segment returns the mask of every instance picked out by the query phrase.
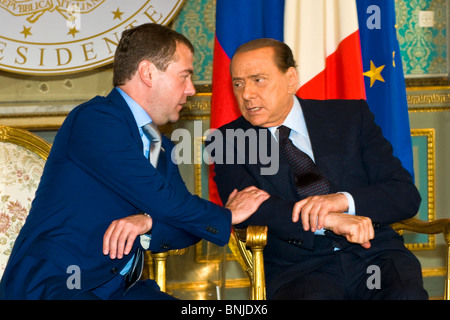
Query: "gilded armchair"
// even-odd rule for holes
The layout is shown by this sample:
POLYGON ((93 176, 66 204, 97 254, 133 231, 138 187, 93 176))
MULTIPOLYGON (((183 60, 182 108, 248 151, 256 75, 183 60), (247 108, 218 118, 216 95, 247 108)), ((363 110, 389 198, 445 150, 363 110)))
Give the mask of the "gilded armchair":
POLYGON ((45 162, 49 154, 51 145, 42 139, 28 131, 16 128, 0 125, 0 279, 2 275, 16 238, 27 216, 44 168, 45 162))
POLYGON ((263 251, 267 243, 267 238, 268 226, 249 226, 244 229, 233 229, 233 233, 229 245, 231 249, 237 257, 237 259, 250 279, 251 295, 251 300, 265 300, 266 298, 265 277, 263 251))
MULTIPOLYGON (((249 226, 248 228, 242 229, 234 229, 228 245, 247 274, 250 280, 251 286, 251 300, 263 300, 266 298, 265 291, 265 281, 263 259, 263 251, 267 241, 267 232, 268 228, 265 226, 249 226)), ((146 252, 145 259, 145 265, 143 274, 143 278, 147 278, 154 279, 157 283, 162 291, 166 292, 166 263, 169 256, 187 254, 188 248, 176 250, 171 250, 167 252, 157 253, 146 252)))
MULTIPOLYGON (((237 244, 237 248, 240 255, 238 259, 250 278, 250 282, 252 294, 251 297, 254 300, 264 300, 266 296, 263 250, 267 242, 267 236, 268 228, 265 226, 250 226, 245 229, 236 229, 233 235, 237 244)), ((438 234, 442 233, 447 246, 446 251, 446 275, 444 299, 450 301, 450 219, 441 219, 428 222, 414 218, 393 224, 391 228, 400 233, 406 230, 418 233, 429 234, 438 234)))
POLYGON ((171 250, 167 252, 155 253, 148 251, 145 252, 145 257, 144 268, 142 278, 147 279, 154 279, 160 288, 161 291, 165 292, 167 291, 166 284, 166 265, 168 257, 172 255, 183 255, 187 253, 189 248, 182 248, 184 249, 171 250))
POLYGON ((446 270, 445 283, 444 300, 450 300, 450 218, 445 219, 441 219, 430 221, 424 221, 414 218, 413 218, 392 224, 392 228, 397 232, 401 233, 406 230, 418 233, 427 234, 443 234, 444 239, 446 243, 446 270))

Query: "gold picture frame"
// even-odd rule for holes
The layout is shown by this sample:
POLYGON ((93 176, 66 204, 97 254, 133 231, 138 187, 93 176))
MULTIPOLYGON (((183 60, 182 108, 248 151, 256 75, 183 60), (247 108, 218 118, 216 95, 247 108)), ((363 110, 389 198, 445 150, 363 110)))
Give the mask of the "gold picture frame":
MULTIPOLYGON (((428 129, 412 129, 411 132, 413 151, 415 182, 422 199, 416 218, 427 221, 435 220, 435 160, 435 129, 430 128, 428 129)), ((409 233, 405 231, 403 234, 406 247, 411 250, 431 250, 435 249, 436 245, 435 235, 429 235, 413 233, 409 233)))

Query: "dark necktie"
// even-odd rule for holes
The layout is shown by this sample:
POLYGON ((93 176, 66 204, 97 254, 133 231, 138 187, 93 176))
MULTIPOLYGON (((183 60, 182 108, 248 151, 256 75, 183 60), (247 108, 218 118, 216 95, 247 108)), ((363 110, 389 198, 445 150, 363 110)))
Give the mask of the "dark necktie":
POLYGON ((302 199, 314 195, 321 195, 329 193, 330 185, 329 181, 323 176, 311 158, 307 154, 295 147, 289 137, 291 129, 282 125, 278 129, 280 148, 288 160, 294 174, 298 193, 302 199))

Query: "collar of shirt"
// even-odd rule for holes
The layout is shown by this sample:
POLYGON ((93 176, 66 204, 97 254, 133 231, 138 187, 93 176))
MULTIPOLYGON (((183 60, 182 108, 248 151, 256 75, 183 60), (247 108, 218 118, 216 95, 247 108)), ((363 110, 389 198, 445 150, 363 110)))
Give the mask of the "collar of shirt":
POLYGON ((143 144, 143 151, 147 158, 148 157, 149 149, 150 142, 142 130, 142 126, 151 122, 152 120, 146 111, 134 100, 127 94, 122 90, 120 88, 116 88, 122 96, 126 102, 132 113, 137 125, 143 144))
MULTIPOLYGON (((303 112, 299 101, 297 98, 293 97, 294 102, 291 110, 286 118, 283 123, 283 124, 291 129, 290 138, 295 146, 301 150, 309 155, 314 162, 314 157, 313 153, 303 112)), ((275 133, 278 126, 270 127, 269 129, 272 135, 276 138, 275 133)))
MULTIPOLYGON (((295 146, 301 150, 309 155, 313 161, 315 161, 305 121, 304 116, 299 100, 296 98, 294 98, 294 103, 292 108, 290 112, 283 123, 287 127, 291 128, 290 138, 295 146)), ((348 199, 349 207, 348 214, 355 215, 355 203, 353 198, 351 194, 347 192, 338 192, 345 195, 348 199)), ((276 139, 275 133, 278 126, 273 127, 268 128, 272 134, 276 139)), ((315 231, 315 234, 323 234, 324 230, 323 229, 315 231)))

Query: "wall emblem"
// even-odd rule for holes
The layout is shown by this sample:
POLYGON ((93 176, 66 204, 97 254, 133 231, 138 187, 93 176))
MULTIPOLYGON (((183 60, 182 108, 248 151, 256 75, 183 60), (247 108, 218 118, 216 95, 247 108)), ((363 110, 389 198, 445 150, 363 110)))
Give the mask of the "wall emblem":
POLYGON ((177 13, 184 0, 135 0, 131 1, 115 0, 0 0, 0 70, 18 73, 38 75, 54 75, 71 73, 88 70, 111 63, 113 59, 114 52, 123 30, 145 23, 151 22, 167 25, 177 13))

